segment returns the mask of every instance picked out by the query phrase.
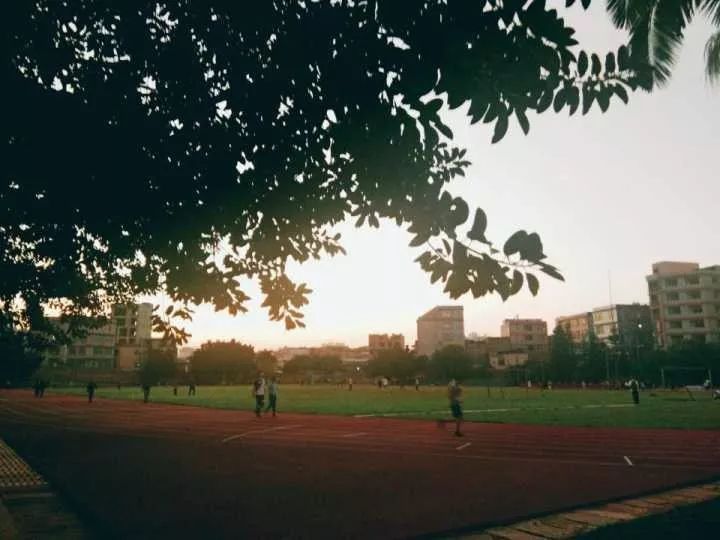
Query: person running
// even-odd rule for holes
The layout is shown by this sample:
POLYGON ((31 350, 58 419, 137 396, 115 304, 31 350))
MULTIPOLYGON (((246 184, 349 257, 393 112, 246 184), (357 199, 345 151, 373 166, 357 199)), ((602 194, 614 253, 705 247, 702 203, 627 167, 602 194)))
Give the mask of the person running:
POLYGON ((86 391, 88 396, 88 402, 91 403, 93 402, 95 391, 97 387, 97 385, 93 380, 89 381, 86 387, 86 391))
POLYGON ((278 383, 276 377, 272 377, 270 382, 268 385, 268 405, 264 412, 272 411, 272 416, 275 417, 276 415, 278 392, 278 383))
POLYGON ((253 396, 255 397, 256 403, 255 412, 257 417, 259 418, 264 405, 265 391, 266 382, 262 372, 260 372, 257 379, 253 382, 253 396))
POLYGON ((463 436, 461 429, 461 424, 463 419, 462 402, 462 388, 459 381, 453 380, 448 388, 448 396, 450 404, 451 413, 455 421, 456 427, 454 435, 459 437, 463 436))

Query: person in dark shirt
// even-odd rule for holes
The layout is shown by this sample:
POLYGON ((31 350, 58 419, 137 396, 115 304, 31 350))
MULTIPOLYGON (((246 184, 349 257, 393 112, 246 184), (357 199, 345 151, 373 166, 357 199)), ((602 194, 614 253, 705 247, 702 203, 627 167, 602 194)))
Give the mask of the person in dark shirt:
POLYGON ((86 390, 88 397, 88 402, 91 403, 93 402, 94 396, 97 386, 97 384, 92 380, 87 383, 86 390))

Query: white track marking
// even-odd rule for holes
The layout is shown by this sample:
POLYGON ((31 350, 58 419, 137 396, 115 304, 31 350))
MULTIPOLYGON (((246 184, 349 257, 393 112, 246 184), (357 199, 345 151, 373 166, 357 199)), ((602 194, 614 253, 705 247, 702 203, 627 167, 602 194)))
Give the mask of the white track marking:
POLYGON ((628 456, 624 456, 623 455, 624 459, 629 466, 634 466, 633 462, 632 462, 628 456))
POLYGON ((227 437, 221 440, 223 444, 234 440, 256 434, 260 434, 265 433, 282 430, 293 429, 304 427, 301 425, 288 425, 284 426, 280 426, 264 429, 252 430, 238 434, 227 437))
POLYGON ((363 436, 368 434, 365 432, 357 432, 355 433, 351 433, 343 435, 342 436, 342 437, 347 438, 353 438, 363 436))
POLYGON ((457 447, 456 450, 462 450, 467 447, 471 445, 471 443, 467 442, 469 443, 465 443, 457 447))

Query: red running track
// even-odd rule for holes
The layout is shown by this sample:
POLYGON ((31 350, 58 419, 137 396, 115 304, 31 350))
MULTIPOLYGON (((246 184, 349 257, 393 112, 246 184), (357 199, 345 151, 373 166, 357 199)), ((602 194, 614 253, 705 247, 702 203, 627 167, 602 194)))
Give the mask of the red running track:
POLYGON ((459 438, 427 421, 286 414, 258 419, 250 412, 105 400, 89 404, 80 397, 56 396, 34 399, 30 392, 0 391, 0 435, 39 471, 103 538, 397 538, 451 534, 558 510, 703 481, 720 475, 720 431, 644 430, 467 423, 465 437, 459 438))

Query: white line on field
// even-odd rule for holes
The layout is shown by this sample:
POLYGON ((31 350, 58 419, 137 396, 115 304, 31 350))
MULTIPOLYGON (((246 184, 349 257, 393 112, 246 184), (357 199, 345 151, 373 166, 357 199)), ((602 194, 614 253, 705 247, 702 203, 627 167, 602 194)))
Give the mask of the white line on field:
POLYGON ((342 435, 342 437, 347 438, 351 438, 363 436, 368 434, 365 432, 357 432, 355 433, 351 433, 342 435))
POLYGON ((462 450, 467 447, 471 445, 472 444, 468 442, 468 443, 463 444, 457 447, 456 450, 462 450))
POLYGON ((624 456, 623 455, 624 459, 629 466, 633 466, 634 465, 633 463, 628 456, 624 456))
POLYGON ((251 435, 265 433, 282 430, 294 429, 302 427, 302 425, 286 425, 284 426, 279 426, 265 429, 253 430, 238 434, 227 437, 221 440, 223 444, 231 441, 251 435))

